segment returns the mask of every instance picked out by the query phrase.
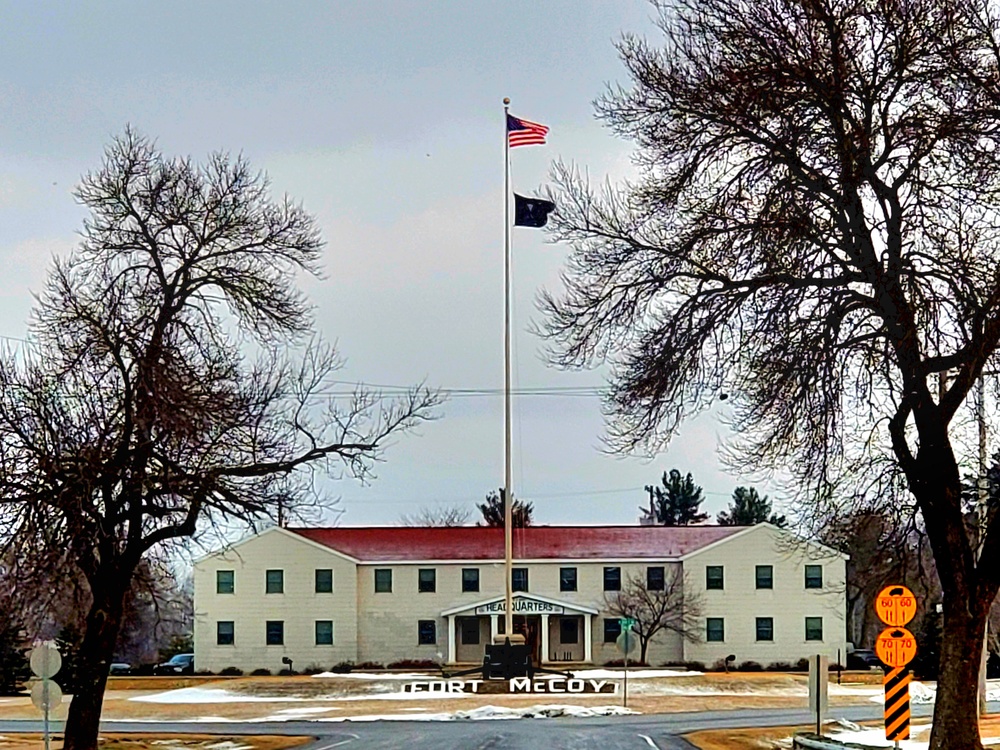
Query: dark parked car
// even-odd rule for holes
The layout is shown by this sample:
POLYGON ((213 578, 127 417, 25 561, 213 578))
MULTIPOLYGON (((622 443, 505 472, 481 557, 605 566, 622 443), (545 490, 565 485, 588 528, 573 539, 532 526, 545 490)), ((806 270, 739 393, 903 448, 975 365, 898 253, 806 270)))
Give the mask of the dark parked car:
POLYGON ((110 675, 115 676, 129 675, 131 672, 131 665, 127 663, 115 662, 110 665, 109 672, 110 675))
POLYGON ((877 656, 872 650, 866 649, 857 649, 848 654, 846 667, 849 669, 868 669, 872 667, 881 667, 881 662, 877 656))
POLYGON ((154 669, 154 674, 160 675, 181 674, 194 674, 194 654, 189 653, 187 654, 178 654, 174 656, 166 662, 157 665, 154 669))

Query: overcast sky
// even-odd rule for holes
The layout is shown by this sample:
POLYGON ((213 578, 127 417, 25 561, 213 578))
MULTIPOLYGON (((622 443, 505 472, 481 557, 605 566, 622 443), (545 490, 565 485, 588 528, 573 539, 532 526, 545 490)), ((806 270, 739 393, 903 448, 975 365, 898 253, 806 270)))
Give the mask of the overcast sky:
MULTIPOLYGON (((348 359, 341 379, 398 387, 425 380, 430 386, 479 392, 449 398, 439 419, 396 441, 369 487, 345 480, 330 485, 346 525, 396 523, 401 514, 440 504, 469 506, 503 483, 502 261, 503 96, 512 98, 512 113, 550 126, 549 144, 512 150, 513 186, 524 194, 541 187, 554 158, 578 162, 596 180, 630 173, 630 144, 617 140, 594 119, 592 101, 609 84, 628 82, 613 43, 625 32, 656 37, 651 8, 642 0, 417 1, 70 3, 0 2, 0 322, 0 336, 19 338, 52 257, 71 251, 84 215, 70 193, 82 174, 99 166, 103 147, 128 123, 156 140, 165 153, 203 158, 215 149, 239 152, 270 175, 275 193, 288 193, 316 216, 326 241, 325 279, 304 282, 316 307, 317 327, 348 359)), ((601 451, 602 420, 598 397, 564 392, 602 386, 601 373, 553 371, 541 360, 542 342, 528 331, 538 290, 557 287, 567 248, 546 244, 543 231, 514 229, 514 387, 558 391, 514 398, 514 495, 534 501, 536 523, 634 523, 644 488, 671 467, 692 472, 707 493, 704 508, 714 514, 724 508, 734 487, 751 481, 723 473, 716 450, 726 431, 710 413, 687 425, 666 453, 652 458, 606 456, 601 451)))

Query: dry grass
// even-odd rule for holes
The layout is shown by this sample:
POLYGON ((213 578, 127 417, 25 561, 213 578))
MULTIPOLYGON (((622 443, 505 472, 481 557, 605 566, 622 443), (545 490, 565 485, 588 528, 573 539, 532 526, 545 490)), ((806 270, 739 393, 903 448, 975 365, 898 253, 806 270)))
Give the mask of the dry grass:
MULTIPOLYGON (((237 736, 164 734, 155 736, 122 733, 101 735, 98 745, 102 750, 283 750, 312 742, 312 737, 269 735, 237 736)), ((44 740, 42 734, 10 734, 0 737, 0 750, 44 750, 44 740)), ((51 739, 51 750, 62 750, 62 735, 54 735, 51 739)))
MULTIPOLYGON (((300 677, 238 677, 211 682, 200 679, 164 677, 142 682, 144 690, 110 690, 106 693, 102 718, 107 719, 187 720, 197 717, 218 717, 230 719, 257 719, 270 716, 293 717, 297 708, 323 709, 305 716, 315 718, 338 718, 365 715, 433 713, 472 709, 486 705, 521 707, 542 703, 569 703, 587 706, 622 705, 622 695, 538 694, 484 694, 450 698, 438 695, 412 699, 378 698, 377 694, 401 690, 405 680, 367 680, 345 677, 316 678, 300 677), (141 702, 129 699, 191 685, 212 689, 220 689, 269 701, 194 704, 141 702)), ((800 674, 758 673, 704 674, 694 673, 690 676, 652 679, 629 679, 628 707, 646 714, 722 709, 785 708, 803 707, 806 702, 806 677, 800 674), (670 686, 712 691, 708 694, 671 695, 662 693, 670 686), (796 694, 769 695, 768 691, 796 694)), ((39 714, 27 696, 0 699, 0 719, 38 718, 39 714)), ((868 696, 850 695, 831 695, 832 706, 865 703, 868 696)), ((65 719, 68 699, 53 714, 54 719, 65 719)))

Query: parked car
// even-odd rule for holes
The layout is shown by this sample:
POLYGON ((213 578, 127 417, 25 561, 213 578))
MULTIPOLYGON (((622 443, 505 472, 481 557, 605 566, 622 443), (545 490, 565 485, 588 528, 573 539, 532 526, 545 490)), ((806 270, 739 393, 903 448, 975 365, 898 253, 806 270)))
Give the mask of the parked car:
POLYGON ((154 674, 162 675, 177 674, 194 674, 194 653, 188 653, 186 654, 178 654, 174 656, 166 662, 158 664, 154 669, 154 674))
POLYGON ((868 669, 881 666, 881 662, 875 653, 869 649, 856 649, 848 654, 846 667, 849 669, 868 669))
POLYGON ((110 665, 109 674, 113 676, 131 675, 131 665, 127 663, 115 662, 110 665))

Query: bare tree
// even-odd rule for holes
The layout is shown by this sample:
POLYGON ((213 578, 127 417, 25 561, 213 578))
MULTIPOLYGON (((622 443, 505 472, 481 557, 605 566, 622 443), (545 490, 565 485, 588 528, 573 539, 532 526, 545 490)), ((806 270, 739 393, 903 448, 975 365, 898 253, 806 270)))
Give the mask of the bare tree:
POLYGON ((689 593, 685 593, 685 577, 678 566, 665 572, 662 588, 648 586, 649 582, 634 574, 628 575, 619 592, 606 592, 604 609, 618 618, 631 618, 635 620, 632 630, 638 638, 640 649, 640 662, 646 663, 647 651, 650 642, 660 635, 670 632, 677 634, 687 641, 698 641, 702 605, 699 597, 690 593, 692 589, 689 582, 686 588, 689 593))
POLYGON ((1000 517, 991 506, 977 518, 978 534, 969 534, 960 497, 960 463, 971 463, 970 391, 987 366, 996 367, 1000 325, 1000 23, 986 0, 773 0, 659 0, 662 47, 628 36, 619 45, 633 86, 609 91, 598 103, 599 113, 614 130, 637 143, 635 182, 595 191, 571 166, 556 165, 554 237, 573 246, 563 294, 542 297, 555 363, 562 366, 612 365, 612 385, 607 404, 610 444, 620 450, 661 448, 685 417, 705 407, 722 391, 732 394, 736 435, 731 456, 737 468, 780 466, 797 474, 798 505, 822 519, 844 498, 860 507, 889 503, 920 510, 943 588, 944 629, 931 749, 981 747, 976 714, 977 658, 989 609, 1000 588, 1000 517))
POLYGON ((471 514, 470 510, 457 506, 441 506, 437 507, 422 507, 412 514, 401 514, 399 523, 404 526, 415 527, 457 527, 467 525, 471 514))
POLYGON ((293 283, 296 272, 317 273, 322 243, 311 216, 288 199, 272 200, 266 179, 242 160, 215 154, 203 167, 187 159, 167 159, 146 139, 127 129, 107 150, 102 168, 84 177, 75 195, 89 210, 80 246, 68 259, 56 261, 31 322, 31 338, 38 345, 0 357, 0 519, 6 554, 39 566, 69 564, 86 579, 90 602, 80 652, 79 689, 72 698, 65 730, 66 750, 94 750, 109 664, 121 629, 124 599, 142 560, 154 551, 215 524, 254 526, 321 499, 311 489, 315 471, 367 478, 387 439, 431 416, 439 397, 419 387, 393 402, 360 390, 347 402, 323 395, 340 361, 334 351, 311 340, 310 307, 293 283))

